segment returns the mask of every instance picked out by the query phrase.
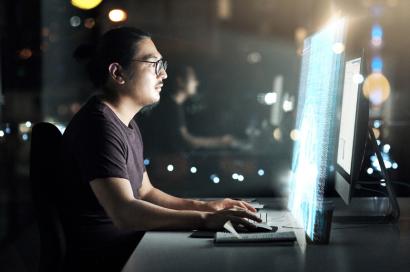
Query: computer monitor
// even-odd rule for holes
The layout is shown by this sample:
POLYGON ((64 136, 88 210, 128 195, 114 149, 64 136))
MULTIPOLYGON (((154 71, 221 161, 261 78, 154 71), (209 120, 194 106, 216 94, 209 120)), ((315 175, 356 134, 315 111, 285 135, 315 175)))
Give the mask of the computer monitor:
POLYGON ((332 165, 334 164, 337 126, 337 107, 340 101, 340 84, 344 61, 345 31, 346 22, 343 18, 331 23, 315 34, 305 39, 302 55, 296 123, 296 129, 299 135, 298 140, 294 142, 291 173, 289 184, 289 191, 288 208, 298 223, 303 226, 309 238, 314 239, 316 216, 321 210, 324 196, 325 184, 332 174, 332 165))
POLYGON ((367 99, 364 95, 361 87, 363 80, 363 61, 361 57, 347 61, 345 64, 342 99, 340 115, 340 122, 336 162, 335 189, 339 194, 346 204, 350 203, 355 183, 358 179, 364 156, 366 140, 368 136, 369 104, 367 99))
MULTIPOLYGON (((356 185, 360 185, 359 176, 363 163, 365 157, 366 143, 369 142, 372 150, 375 154, 380 166, 381 174, 381 178, 386 186, 387 194, 390 205, 390 210, 378 215, 369 217, 384 217, 386 222, 399 220, 400 214, 400 210, 394 189, 385 165, 374 134, 372 128, 368 126, 369 120, 369 102, 362 91, 361 84, 364 74, 363 55, 362 58, 353 59, 346 62, 340 117, 340 125, 339 129, 335 179, 335 189, 339 194, 346 204, 350 204, 356 185)), ((360 217, 366 218, 366 222, 370 219, 367 215, 353 216, 347 221, 360 220, 360 217)))

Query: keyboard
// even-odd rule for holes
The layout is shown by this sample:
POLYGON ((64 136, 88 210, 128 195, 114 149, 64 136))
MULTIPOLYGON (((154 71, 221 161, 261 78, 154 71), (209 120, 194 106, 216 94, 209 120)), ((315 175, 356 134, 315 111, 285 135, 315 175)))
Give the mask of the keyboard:
POLYGON ((296 237, 294 232, 274 232, 252 233, 240 233, 241 239, 238 238, 234 235, 230 233, 226 232, 217 232, 215 236, 214 243, 261 243, 288 242, 292 242, 296 241, 296 237))

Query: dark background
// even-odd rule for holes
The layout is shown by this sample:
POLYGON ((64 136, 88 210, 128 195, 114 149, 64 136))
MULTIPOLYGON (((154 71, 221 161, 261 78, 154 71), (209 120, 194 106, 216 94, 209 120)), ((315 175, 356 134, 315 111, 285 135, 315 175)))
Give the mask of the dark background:
MULTIPOLYGON (((383 72, 390 82, 392 94, 381 107, 372 109, 371 120, 381 120, 380 141, 391 145, 390 156, 398 164, 398 168, 390 172, 394 180, 407 182, 410 174, 409 150, 407 143, 409 137, 410 67, 410 37, 407 32, 410 25, 410 1, 402 0, 204 0, 158 0, 104 1, 94 9, 86 11, 73 7, 69 1, 49 0, 0 1, 0 54, 1 58, 0 97, 0 128, 5 134, 0 140, 0 245, 2 260, 13 263, 16 271, 31 271, 36 258, 32 248, 21 246, 24 241, 31 240, 36 244, 35 227, 28 180, 29 172, 30 123, 49 121, 64 127, 79 108, 94 91, 86 76, 84 66, 73 59, 72 54, 77 46, 86 42, 94 42, 102 32, 119 25, 132 25, 150 32, 160 52, 169 62, 169 70, 173 64, 185 63, 195 67, 200 81, 199 94, 185 106, 189 128, 192 133, 200 135, 218 135, 229 133, 246 142, 252 141, 252 148, 244 152, 222 150, 210 152, 198 152, 180 157, 163 157, 162 161, 152 159, 147 169, 152 172, 153 183, 167 191, 182 196, 283 196, 286 191, 286 180, 289 170, 293 143, 289 136, 294 124, 295 110, 283 114, 281 122, 275 125, 270 124, 270 106, 258 103, 257 95, 271 91, 275 76, 283 75, 283 92, 297 99, 301 41, 300 36, 310 35, 319 29, 339 10, 351 20, 346 49, 347 56, 359 56, 364 48, 369 64, 373 55, 379 55, 384 61, 383 72), (372 26, 377 22, 384 29, 383 44, 378 50, 370 45, 372 26), (123 8, 128 14, 127 21, 113 24, 106 15, 112 8, 123 8), (244 182, 233 181, 231 174, 235 172, 245 174, 244 182), (217 185, 210 179, 211 175, 218 175, 220 181, 217 185), (168 164, 175 164, 175 172, 165 171, 168 164), (188 171, 191 166, 199 167, 195 176, 188 171), (280 128, 281 137, 272 137, 274 130, 280 128), (260 168, 266 173, 262 176, 256 174, 260 168), (78 16, 80 23, 76 26, 74 16, 78 16)), ((369 175, 365 172, 371 162, 367 156, 361 178, 370 179, 377 177, 377 173, 369 175)), ((404 196, 409 194, 407 187, 396 187, 398 194, 404 196)), ((328 195, 335 195, 330 185, 328 195)))

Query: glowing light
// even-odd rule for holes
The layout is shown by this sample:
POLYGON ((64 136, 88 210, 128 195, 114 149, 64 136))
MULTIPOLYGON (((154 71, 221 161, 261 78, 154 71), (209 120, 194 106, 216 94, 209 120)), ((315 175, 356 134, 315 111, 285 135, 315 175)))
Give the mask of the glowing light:
POLYGON ((273 138, 278 141, 280 141, 282 137, 282 133, 280 129, 281 128, 276 128, 275 130, 274 128, 273 134, 273 138))
POLYGON ((298 105, 298 110, 296 118, 296 128, 300 134, 299 141, 294 142, 292 161, 292 170, 289 180, 289 190, 288 207, 298 224, 302 225, 307 235, 313 240, 315 232, 315 225, 319 224, 316 217, 321 210, 324 191, 323 181, 327 179, 329 163, 328 158, 333 157, 332 150, 322 147, 333 144, 330 140, 334 134, 328 134, 334 123, 326 121, 335 119, 337 113, 335 107, 337 99, 335 94, 338 88, 339 70, 343 60, 343 54, 336 54, 344 51, 344 45, 343 41, 345 20, 337 20, 305 40, 302 61, 298 105), (330 73, 323 73, 323 63, 328 63, 326 69, 330 73))
POLYGON ((384 160, 385 167, 388 169, 392 167, 392 163, 390 161, 386 160, 384 160))
POLYGON ((232 179, 236 180, 236 178, 237 180, 239 175, 237 173, 233 173, 232 175, 232 179))
POLYGON ((373 174, 374 171, 373 168, 369 167, 367 170, 367 172, 369 175, 373 174))
POLYGON ((379 140, 376 141, 378 146, 379 145, 381 144, 381 141, 379 140))
POLYGON ((81 22, 81 20, 79 16, 72 16, 70 19, 70 24, 72 27, 76 27, 80 26, 81 22))
POLYGON ((372 38, 371 43, 374 47, 380 47, 382 44, 382 39, 373 39, 372 38))
POLYGON ((264 176, 265 172, 263 169, 259 169, 258 172, 259 177, 260 176, 264 176))
POLYGON ((22 135, 22 140, 24 141, 28 141, 28 135, 29 134, 25 133, 23 134, 22 135))
POLYGON ((332 47, 332 49, 335 54, 339 54, 343 53, 345 49, 345 45, 343 43, 337 42, 338 43, 334 43, 332 47))
POLYGON ((298 130, 297 129, 293 129, 290 133, 290 138, 294 141, 300 140, 299 139, 300 135, 298 130))
POLYGON ((383 30, 380 25, 374 25, 372 28, 372 39, 382 39, 383 37, 383 30))
POLYGON ((383 62, 381 58, 379 57, 374 57, 371 62, 371 67, 373 72, 380 72, 378 73, 382 72, 383 66, 383 62))
POLYGON ((120 9, 114 9, 110 11, 108 15, 109 19, 113 22, 121 22, 126 20, 127 18, 127 14, 124 10, 120 9))
POLYGON ((5 128, 5 133, 7 134, 11 134, 11 129, 8 127, 5 128))
POLYGON ((386 183, 384 182, 380 183, 381 186, 386 187, 386 183))
POLYGON ((218 184, 220 182, 220 178, 216 175, 214 174, 210 176, 210 179, 214 182, 212 183, 218 184))
POLYGON ((353 75, 353 82, 357 84, 360 84, 364 82, 364 78, 362 74, 357 74, 353 75))
POLYGON ((95 20, 92 18, 87 18, 86 20, 85 18, 84 25, 85 27, 89 29, 93 28, 95 25, 95 20))
POLYGON ((19 56, 20 58, 25 60, 31 58, 32 56, 32 50, 28 48, 26 48, 22 49, 19 53, 19 56))
POLYGON ((372 37, 371 42, 373 46, 377 47, 381 46, 383 38, 383 30, 381 26, 379 25, 374 25, 372 28, 372 33, 371 31, 372 37))
POLYGON ((18 129, 21 134, 28 133, 30 132, 30 127, 28 127, 26 123, 19 123, 18 129))
POLYGON ((373 124, 374 128, 380 128, 381 126, 381 121, 379 120, 375 120, 373 124))
POLYGON ((170 163, 167 167, 167 169, 170 173, 171 172, 174 170, 174 166, 171 164, 170 163))
POLYGON ((398 165, 395 161, 392 165, 393 170, 394 169, 397 169, 398 167, 398 165))
POLYGON ((252 52, 248 54, 247 59, 248 63, 253 64, 259 63, 261 61, 262 57, 260 53, 258 52, 252 52))
POLYGON ((285 100, 283 103, 283 110, 286 112, 288 112, 292 110, 293 108, 293 102, 289 100, 285 100))
POLYGON ((366 97, 375 105, 380 105, 388 99, 391 91, 389 82, 385 76, 383 74, 379 73, 373 73, 368 76, 364 82, 363 87, 363 92, 366 97))
POLYGON ((75 7, 86 10, 92 9, 98 6, 102 1, 103 0, 71 0, 71 4, 75 7))
POLYGON ((193 167, 190 168, 190 172, 193 173, 197 173, 197 168, 193 166, 193 167))
POLYGON ((385 144, 383 147, 383 152, 388 153, 390 150, 391 146, 389 144, 385 144))
POLYGON ((27 128, 30 128, 32 125, 33 124, 29 121, 28 120, 25 124, 27 128))
POLYGON ((146 158, 148 159, 144 159, 144 165, 147 166, 150 164, 150 159, 146 158))
POLYGON ((0 130, 0 137, 4 137, 5 136, 5 132, 2 130, 0 130))
POLYGON ((244 176, 242 175, 238 175, 238 176, 237 180, 241 182, 244 181, 244 176))
POLYGON ((274 92, 270 92, 265 94, 264 99, 265 104, 270 105, 272 105, 277 102, 277 94, 274 92))

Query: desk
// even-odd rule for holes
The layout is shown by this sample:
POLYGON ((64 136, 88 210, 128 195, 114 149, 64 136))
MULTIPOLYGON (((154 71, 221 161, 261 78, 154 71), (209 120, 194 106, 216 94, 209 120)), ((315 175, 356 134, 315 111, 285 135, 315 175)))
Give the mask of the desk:
MULTIPOLYGON (((230 271, 234 272, 245 271, 273 271, 277 272, 286 271, 330 271, 334 272, 369 271, 410 271, 410 199, 399 199, 402 214, 400 222, 396 225, 386 224, 382 225, 332 224, 330 245, 307 245, 300 237, 303 231, 295 230, 299 242, 292 246, 270 246, 253 244, 244 246, 214 246, 212 239, 197 239, 189 238, 190 232, 147 232, 141 242, 136 248, 123 269, 123 272, 136 271, 140 272, 189 271, 199 272, 206 271, 230 271)), ((336 200, 336 213, 346 207, 336 200)), ((363 199, 364 203, 374 203, 374 198, 369 199, 363 199)), ((261 202, 276 201, 271 199, 259 200, 261 202)), ((366 206, 362 202, 358 202, 360 207, 366 206)))

